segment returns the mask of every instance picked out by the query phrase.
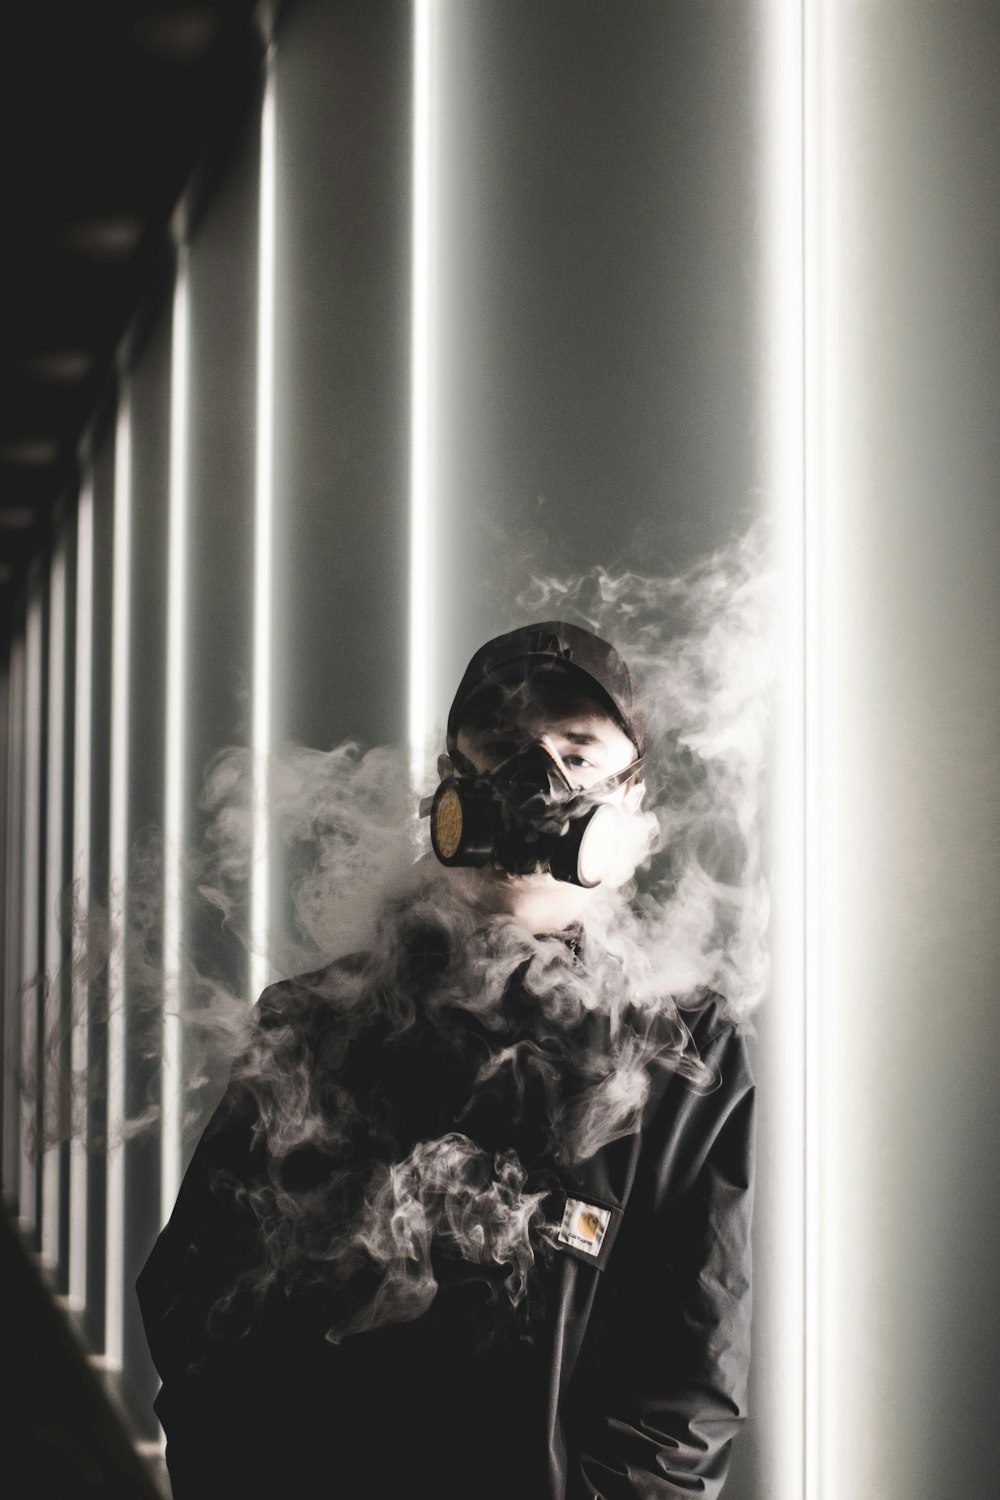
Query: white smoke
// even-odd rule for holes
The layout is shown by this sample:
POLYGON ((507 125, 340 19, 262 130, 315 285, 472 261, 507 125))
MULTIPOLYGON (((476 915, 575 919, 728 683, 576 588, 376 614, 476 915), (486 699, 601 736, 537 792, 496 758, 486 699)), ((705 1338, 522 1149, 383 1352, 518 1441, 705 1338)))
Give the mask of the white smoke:
POLYGON ((273 752, 261 764, 242 746, 218 751, 207 771, 200 804, 208 816, 206 869, 200 888, 203 897, 222 911, 228 924, 249 942, 249 903, 256 799, 265 786, 270 840, 289 876, 292 930, 276 925, 269 935, 272 965, 277 971, 293 974, 368 944, 382 897, 413 861, 413 811, 406 754, 398 747, 377 747, 365 753, 351 740, 327 752, 295 745, 273 752))
MULTIPOLYGON (((533 1113, 544 1119, 551 1162, 571 1168, 638 1127, 657 1070, 675 1071, 701 1090, 714 1084, 692 1047, 684 1012, 712 989, 733 1021, 745 1022, 765 991, 767 897, 761 869, 760 839, 772 669, 771 594, 762 536, 754 531, 672 579, 598 570, 584 578, 534 578, 516 604, 523 621, 557 618, 584 624, 616 646, 634 671, 648 727, 645 801, 620 842, 621 867, 591 896, 576 936, 535 936, 511 917, 484 916, 469 891, 420 846, 406 753, 394 747, 278 748, 261 764, 240 746, 219 751, 207 771, 202 798, 207 840, 186 862, 189 906, 197 899, 248 943, 256 800, 265 786, 271 840, 290 895, 286 918, 270 935, 271 958, 279 973, 310 973, 304 981, 268 992, 250 1023, 246 997, 188 951, 177 988, 186 1041, 188 1112, 196 1118, 200 1091, 228 1057, 236 1093, 252 1103, 256 1142, 266 1148, 267 1174, 240 1198, 259 1225, 262 1259, 238 1279, 260 1296, 275 1285, 329 1278, 344 1287, 360 1275, 368 1291, 330 1324, 331 1339, 421 1315, 437 1293, 432 1251, 505 1268, 504 1291, 514 1306, 523 1299, 536 1257, 552 1238, 546 1195, 512 1147, 488 1153, 463 1132, 462 1112, 445 1132, 408 1141, 393 1138, 377 1083, 359 1091, 352 1079, 352 1052, 374 1033, 396 1057, 429 1044, 452 1047, 468 1071, 469 1107, 489 1088, 506 1088, 514 1126, 533 1113), (527 1008, 516 1027, 509 1011, 512 987, 527 1008), (317 1160, 323 1171, 302 1176, 301 1163, 317 1160), (468 1036, 487 1039, 469 1054, 468 1036)), ((165 990, 161 947, 162 851, 154 836, 132 864, 126 926, 130 1046, 156 1061, 165 990)), ((114 937, 91 911, 83 951, 103 961, 114 937)), ((155 1093, 131 1105, 133 1127, 156 1116, 155 1093)))
POLYGON ((491 1264, 505 1269, 505 1292, 515 1307, 524 1299, 535 1254, 529 1231, 542 1217, 540 1207, 546 1192, 525 1193, 526 1173, 514 1152, 499 1153, 494 1160, 466 1136, 452 1132, 438 1139, 418 1143, 401 1162, 379 1165, 366 1201, 346 1241, 363 1249, 381 1275, 377 1294, 354 1318, 328 1332, 331 1342, 388 1322, 410 1321, 424 1313, 439 1289, 432 1263, 432 1249, 445 1250, 469 1264, 491 1264))

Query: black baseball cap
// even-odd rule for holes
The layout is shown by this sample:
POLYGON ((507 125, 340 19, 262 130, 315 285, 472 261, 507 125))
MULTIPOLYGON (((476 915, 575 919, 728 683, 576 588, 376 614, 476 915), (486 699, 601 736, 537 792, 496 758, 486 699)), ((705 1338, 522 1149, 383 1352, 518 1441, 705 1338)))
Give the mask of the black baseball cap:
POLYGON ((580 679, 580 688, 601 703, 634 743, 640 757, 645 751, 645 720, 637 701, 634 682, 626 662, 612 645, 581 626, 561 621, 547 621, 514 629, 484 644, 472 657, 456 691, 447 721, 447 748, 454 751, 458 730, 471 700, 488 688, 529 680, 534 674, 552 671, 580 679))

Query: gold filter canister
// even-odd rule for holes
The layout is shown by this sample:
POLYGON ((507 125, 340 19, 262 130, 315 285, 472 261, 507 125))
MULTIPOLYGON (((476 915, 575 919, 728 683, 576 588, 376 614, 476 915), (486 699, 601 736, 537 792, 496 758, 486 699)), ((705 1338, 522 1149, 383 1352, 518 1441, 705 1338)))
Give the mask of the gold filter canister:
POLYGON ((433 799, 430 812, 430 831, 435 854, 444 864, 482 866, 491 857, 494 847, 493 824, 493 798, 489 787, 478 783, 469 784, 450 777, 441 783, 433 799))
POLYGON ((454 785, 446 785, 435 800, 431 814, 431 835, 436 854, 443 860, 452 860, 461 848, 464 820, 461 797, 454 785))

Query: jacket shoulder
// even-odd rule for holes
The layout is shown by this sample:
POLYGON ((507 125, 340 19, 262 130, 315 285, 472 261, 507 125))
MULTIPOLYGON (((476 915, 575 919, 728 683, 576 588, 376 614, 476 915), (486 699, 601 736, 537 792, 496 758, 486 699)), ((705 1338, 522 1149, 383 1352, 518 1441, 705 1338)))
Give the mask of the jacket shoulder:
POLYGON ((273 983, 262 992, 254 1008, 254 1020, 265 1031, 288 1027, 308 1031, 328 1020, 332 1014, 341 1014, 353 1008, 361 993, 361 979, 368 961, 367 953, 359 952, 335 960, 321 968, 273 983))
POLYGON ((746 1020, 734 1017, 728 998, 720 992, 707 988, 703 988, 675 1000, 679 1014, 690 1032, 693 1040, 699 1048, 710 1045, 728 1033, 747 1035, 750 1029, 746 1020))

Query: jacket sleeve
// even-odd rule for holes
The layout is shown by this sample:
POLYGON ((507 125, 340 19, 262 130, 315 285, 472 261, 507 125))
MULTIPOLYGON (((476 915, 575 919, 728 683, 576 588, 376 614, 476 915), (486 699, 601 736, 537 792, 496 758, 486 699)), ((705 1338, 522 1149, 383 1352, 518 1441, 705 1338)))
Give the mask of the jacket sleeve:
POLYGON ((720 1082, 711 1092, 697 1092, 680 1078, 672 1078, 646 1132, 630 1205, 601 1289, 603 1337, 599 1334, 588 1354, 575 1462, 571 1462, 569 1492, 573 1500, 653 1500, 695 1496, 713 1500, 723 1491, 732 1440, 745 1419, 751 1307, 751 1221, 754 1142, 754 1089, 745 1038, 729 1026, 701 1043, 700 1054, 720 1082))
POLYGON ((260 1175, 263 1152, 255 1125, 257 1114, 250 1092, 233 1080, 203 1134, 184 1177, 174 1209, 139 1276, 136 1289, 149 1348, 163 1385, 154 1405, 167 1437, 167 1459, 175 1500, 200 1500, 245 1484, 249 1477, 248 1413, 259 1408, 269 1376, 266 1329, 257 1315, 243 1275, 257 1265, 260 1253, 256 1221, 248 1203, 248 1189, 260 1175))
POLYGON ((271 985, 259 998, 224 1094, 191 1158, 170 1217, 139 1276, 136 1289, 150 1351, 163 1383, 168 1407, 178 1391, 194 1404, 219 1403, 230 1388, 250 1385, 247 1367, 259 1349, 261 1317, 250 1288, 262 1285, 263 1246, 253 1197, 267 1177, 268 1157, 258 1100, 262 1082, 272 1089, 280 1086, 283 1068, 291 1078, 309 1074, 314 1042, 312 988, 317 976, 271 985))
POLYGON ((240 1258, 239 1247, 252 1233, 252 1220, 241 1206, 240 1187, 248 1181, 254 1153, 248 1107, 239 1090, 231 1085, 201 1138, 183 1180, 171 1217, 159 1236, 137 1282, 137 1293, 151 1354, 164 1383, 195 1376, 201 1362, 199 1354, 209 1340, 214 1307, 232 1286, 240 1258))

